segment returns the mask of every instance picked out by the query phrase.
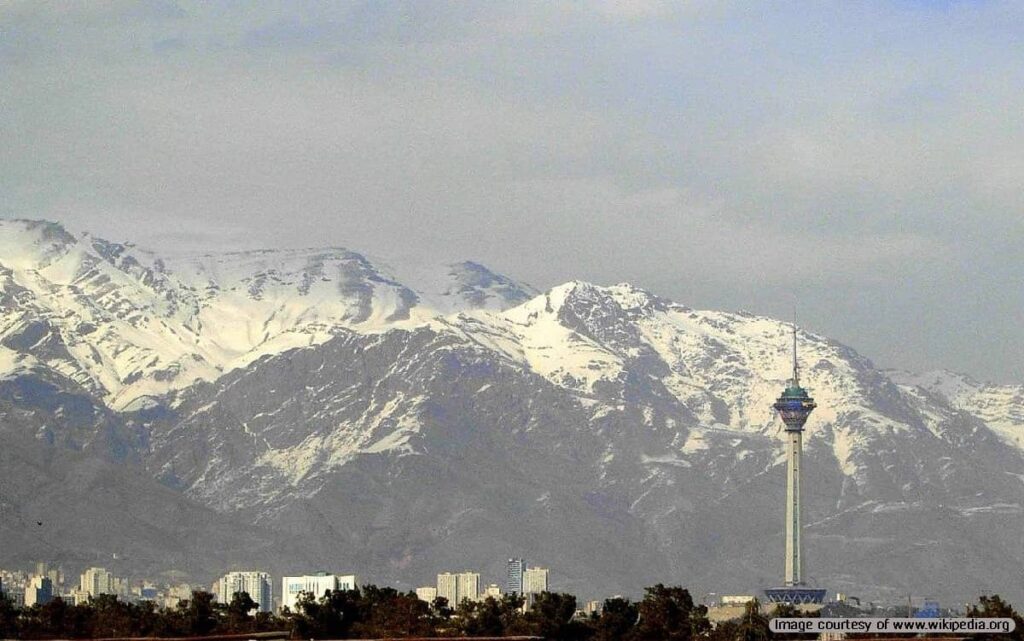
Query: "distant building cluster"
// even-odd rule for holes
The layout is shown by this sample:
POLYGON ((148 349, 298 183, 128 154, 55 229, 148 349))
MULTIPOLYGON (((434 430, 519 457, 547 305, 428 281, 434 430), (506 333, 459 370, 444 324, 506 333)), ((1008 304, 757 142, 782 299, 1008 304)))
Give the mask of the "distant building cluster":
MULTIPOLYGON (((80 604, 104 595, 110 595, 127 602, 151 601, 159 607, 176 608, 180 602, 190 599, 194 590, 209 590, 218 603, 230 603, 236 594, 246 593, 259 611, 267 612, 284 610, 295 611, 303 598, 319 599, 328 591, 357 589, 359 582, 356 575, 323 572, 301 575, 284 576, 280 578, 280 591, 275 591, 275 582, 269 573, 261 570, 239 570, 227 572, 208 587, 185 583, 132 580, 116 575, 105 567, 88 567, 76 578, 66 577, 62 567, 52 567, 46 563, 37 563, 33 571, 14 571, 0 570, 0 589, 18 606, 43 605, 58 597, 70 604, 80 604)), ((447 571, 437 574, 436 584, 416 588, 415 593, 419 599, 432 603, 439 597, 446 599, 450 607, 455 608, 465 600, 478 601, 488 598, 500 599, 504 594, 515 594, 524 598, 526 607, 533 603, 537 595, 549 590, 549 569, 544 567, 529 567, 523 558, 514 558, 507 561, 504 585, 500 583, 483 583, 479 572, 467 570, 455 572, 447 571)), ((587 605, 587 613, 599 611, 599 604, 592 602, 587 605)))
MULTIPOLYGON (((265 612, 297 611, 303 598, 318 599, 329 591, 358 589, 360 582, 356 575, 320 572, 282 576, 279 583, 267 572, 258 570, 229 571, 208 586, 171 581, 164 582, 123 578, 106 568, 95 566, 86 568, 78 575, 66 575, 63 568, 38 562, 32 570, 0 570, 0 590, 18 607, 29 607, 47 604, 57 597, 70 604, 82 604, 104 595, 111 595, 124 602, 152 602, 158 607, 175 609, 182 601, 191 600, 193 591, 210 591, 218 603, 229 604, 239 592, 248 594, 258 610, 265 612)), ((505 565, 505 584, 482 582, 481 573, 469 570, 440 572, 436 577, 436 584, 418 587, 414 592, 420 600, 433 604, 438 597, 446 598, 449 607, 455 608, 465 600, 476 601, 513 594, 523 598, 523 610, 528 609, 541 593, 550 591, 550 571, 547 567, 529 566, 523 558, 511 558, 505 565)), ((932 598, 914 603, 861 605, 859 599, 837 594, 833 602, 825 606, 822 616, 950 616, 957 615, 958 611, 941 607, 932 598)), ((715 593, 708 593, 703 601, 708 607, 708 618, 715 624, 742 616, 746 608, 756 597, 752 594, 729 594, 711 598, 715 593)), ((605 603, 602 599, 579 602, 576 617, 583 618, 600 615, 605 603)), ((806 612, 817 612, 823 604, 802 604, 801 609, 806 612)), ((611 599, 624 598, 617 594, 611 599)))
POLYGON ((286 607, 294 611, 305 592, 315 599, 321 597, 329 590, 349 590, 358 587, 357 576, 350 574, 342 575, 319 572, 313 574, 281 577, 281 592, 275 595, 273 579, 269 573, 257 570, 231 571, 219 578, 210 586, 194 585, 186 583, 159 583, 146 580, 132 581, 118 576, 104 567, 88 567, 75 579, 65 577, 64 569, 39 562, 32 571, 0 570, 0 589, 16 606, 23 607, 46 604, 58 597, 70 604, 81 604, 103 595, 111 595, 125 602, 152 601, 159 607, 174 608, 181 602, 190 599, 193 591, 208 590, 217 602, 229 604, 237 593, 247 593, 260 611, 268 612, 286 607))
POLYGON ((453 572, 448 571, 437 574, 436 586, 424 586, 416 589, 416 594, 421 600, 432 602, 438 597, 446 599, 450 607, 455 607, 464 600, 477 601, 489 598, 499 598, 504 594, 515 594, 526 598, 524 607, 528 607, 537 595, 549 590, 549 569, 541 567, 528 567, 524 558, 512 558, 507 561, 505 591, 498 583, 490 583, 481 588, 480 573, 472 571, 453 572))
POLYGON ((79 604, 102 595, 110 595, 127 602, 151 601, 162 607, 176 607, 180 601, 189 599, 193 590, 200 588, 184 583, 170 583, 159 585, 149 581, 132 581, 115 575, 104 567, 88 567, 76 578, 66 576, 63 568, 40 562, 35 565, 33 571, 10 570, 0 570, 0 589, 15 605, 27 607, 47 604, 57 597, 70 604, 79 604))

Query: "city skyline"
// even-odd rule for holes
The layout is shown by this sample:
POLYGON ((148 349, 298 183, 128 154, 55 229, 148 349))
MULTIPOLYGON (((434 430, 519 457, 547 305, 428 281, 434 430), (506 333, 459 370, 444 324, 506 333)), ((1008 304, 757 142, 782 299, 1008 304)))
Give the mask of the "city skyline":
MULTIPOLYGON (((0 578, 19 574, 24 582, 24 589, 5 580, 0 591, 17 606, 29 607, 35 603, 44 604, 60 597, 71 605, 84 604, 105 594, 131 602, 154 601, 162 607, 174 609, 180 601, 189 599, 193 592, 204 592, 210 587, 200 584, 170 583, 143 577, 126 579, 100 567, 86 567, 76 581, 66 582, 62 566, 51 567, 46 562, 37 562, 33 571, 15 571, 0 569, 0 578), (49 576, 59 576, 60 580, 51 582, 49 576), (29 589, 36 590, 30 600, 29 589)), ((310 574, 275 577, 259 570, 228 571, 216 581, 209 592, 216 603, 229 604, 237 593, 249 594, 259 611, 280 613, 286 610, 295 612, 300 593, 307 593, 316 600, 331 590, 360 590, 364 586, 354 575, 334 575, 321 571, 310 574), (280 579, 282 589, 279 594, 272 589, 275 578, 280 579)), ((438 574, 438 583, 449 578, 456 580, 453 585, 474 585, 478 587, 475 598, 466 593, 461 599, 480 602, 488 598, 500 599, 507 594, 497 583, 481 584, 479 573, 464 571, 456 573, 444 572, 438 574)), ((704 595, 698 602, 712 609, 726 621, 746 604, 758 598, 755 594, 731 595, 712 592, 704 595)), ((525 597, 523 608, 527 610, 540 593, 549 591, 547 583, 548 568, 530 567, 535 574, 531 581, 535 588, 517 596, 525 597)), ((608 600, 636 598, 615 594, 595 599, 578 601, 579 612, 586 614, 600 614, 603 603, 608 600)), ((441 594, 432 586, 408 590, 419 599, 430 604, 441 594)), ((932 597, 909 595, 910 599, 929 612, 943 606, 932 597)), ((847 594, 830 594, 830 604, 847 604, 847 594)), ((898 608, 904 601, 897 599, 880 607, 898 608)), ((791 603, 786 600, 774 601, 769 594, 768 603, 791 603)), ((804 584, 795 581, 786 583, 791 587, 799 587, 804 584)), ((821 605, 821 600, 806 603, 821 605)))

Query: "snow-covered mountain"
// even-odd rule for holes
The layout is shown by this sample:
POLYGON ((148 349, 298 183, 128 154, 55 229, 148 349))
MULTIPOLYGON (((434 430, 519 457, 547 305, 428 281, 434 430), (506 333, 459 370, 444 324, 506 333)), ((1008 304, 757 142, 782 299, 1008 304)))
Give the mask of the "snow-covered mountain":
POLYGON ((118 409, 135 407, 146 399, 201 381, 208 381, 268 354, 325 341, 340 328, 378 331, 462 309, 503 308, 526 300, 532 290, 472 262, 404 269, 415 288, 397 281, 392 269, 346 249, 257 251, 211 255, 158 256, 130 245, 114 243, 85 234, 76 237, 55 222, 7 220, 0 223, 0 375, 40 362, 78 382, 118 409))
POLYGON ((979 382, 965 375, 947 371, 934 371, 921 374, 915 374, 903 371, 887 372, 893 379, 905 385, 918 388, 936 396, 954 408, 967 412, 979 418, 1009 445, 1024 450, 1024 385, 1003 385, 979 382))
MULTIPOLYGON (((17 222, 0 225, 3 274, 0 370, 12 391, 49 381, 51 392, 10 393, 13 406, 64 395, 95 398, 89 420, 68 421, 55 409, 25 428, 38 440, 101 453, 140 467, 194 503, 303 543, 305 557, 391 583, 428 581, 436 570, 473 566, 500 577, 501 560, 516 553, 552 566, 554 586, 592 596, 631 592, 657 581, 682 583, 696 590, 748 592, 779 581, 784 474, 779 425, 769 407, 791 373, 789 325, 771 318, 687 308, 627 284, 604 287, 573 281, 539 294, 472 262, 433 268, 394 267, 346 250, 279 251, 168 258, 85 236, 77 238, 50 224, 17 222)), ((1024 559, 1022 491, 1021 388, 982 385, 951 374, 913 375, 879 370, 850 348, 803 330, 798 335, 803 380, 818 402, 806 434, 806 571, 823 585, 869 598, 912 592, 966 600, 985 590, 1023 597, 1016 569, 1024 559)), ((267 567, 295 570, 296 557, 281 552, 258 557, 267 567)))

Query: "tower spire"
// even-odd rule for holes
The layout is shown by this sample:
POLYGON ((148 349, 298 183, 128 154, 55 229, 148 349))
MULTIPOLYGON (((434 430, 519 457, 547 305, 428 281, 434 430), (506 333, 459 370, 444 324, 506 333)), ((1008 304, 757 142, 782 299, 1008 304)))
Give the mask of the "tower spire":
POLYGON ((794 315, 794 321, 792 326, 793 340, 793 387, 799 387, 799 376, 797 354, 797 327, 795 313, 794 315))

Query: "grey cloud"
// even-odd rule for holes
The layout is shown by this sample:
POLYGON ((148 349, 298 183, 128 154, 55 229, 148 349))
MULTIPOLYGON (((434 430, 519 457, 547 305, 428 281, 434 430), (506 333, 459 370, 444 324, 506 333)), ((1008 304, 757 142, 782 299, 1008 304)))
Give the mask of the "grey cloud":
POLYGON ((542 286, 577 277, 603 282, 629 280, 694 306, 743 308, 786 316, 796 295, 808 326, 843 339, 887 365, 961 368, 985 378, 1022 378, 1015 319, 1021 307, 1021 170, 1024 166, 1019 25, 1020 6, 998 2, 931 7, 920 3, 774 4, 770 10, 747 3, 184 3, 170 4, 4 5, 1 82, 18 90, 0 98, 0 214, 60 219, 119 239, 235 246, 339 244, 376 253, 475 259, 542 286), (983 347, 963 337, 963 326, 986 321, 983 347))

